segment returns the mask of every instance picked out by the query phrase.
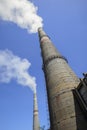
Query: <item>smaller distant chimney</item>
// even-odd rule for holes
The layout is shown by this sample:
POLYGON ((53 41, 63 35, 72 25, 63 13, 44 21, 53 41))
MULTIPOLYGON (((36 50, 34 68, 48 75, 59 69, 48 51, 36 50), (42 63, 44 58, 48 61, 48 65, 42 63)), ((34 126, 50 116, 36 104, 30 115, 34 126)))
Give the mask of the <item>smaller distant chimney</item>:
POLYGON ((37 99, 37 95, 38 94, 34 93, 34 106, 33 111, 34 109, 33 114, 33 130, 40 130, 39 119, 38 114, 38 110, 37 99))

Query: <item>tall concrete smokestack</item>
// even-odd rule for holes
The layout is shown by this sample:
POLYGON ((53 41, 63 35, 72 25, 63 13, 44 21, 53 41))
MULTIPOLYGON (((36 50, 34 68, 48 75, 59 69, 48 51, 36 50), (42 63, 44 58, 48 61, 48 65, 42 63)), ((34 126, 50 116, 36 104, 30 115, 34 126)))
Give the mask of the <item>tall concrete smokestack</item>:
POLYGON ((37 99, 37 95, 38 94, 34 93, 34 106, 33 111, 34 109, 33 114, 33 130, 40 130, 39 120, 38 113, 38 108, 37 99))
POLYGON ((72 70, 69 66, 65 57, 62 56, 56 49, 52 43, 52 42, 50 39, 43 30, 44 29, 40 28, 38 30, 40 42, 41 52, 42 52, 43 66, 44 73, 45 75, 47 92, 48 100, 49 111, 50 117, 51 130, 87 130, 87 120, 85 119, 83 114, 73 94, 72 90, 76 87, 77 87, 80 81, 79 80, 79 79, 72 70))

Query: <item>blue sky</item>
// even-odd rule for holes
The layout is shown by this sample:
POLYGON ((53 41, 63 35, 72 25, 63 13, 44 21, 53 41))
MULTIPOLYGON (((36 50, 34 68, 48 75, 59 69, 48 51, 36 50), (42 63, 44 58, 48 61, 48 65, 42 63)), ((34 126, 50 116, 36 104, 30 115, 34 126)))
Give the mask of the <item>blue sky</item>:
MULTIPOLYGON (((87 71, 87 62, 86 58, 87 54, 87 1, 85 0, 46 0, 42 1, 38 0, 33 0, 33 2, 37 7, 38 5, 38 14, 43 18, 44 22, 44 28, 45 32, 49 35, 52 40, 54 44, 61 54, 65 56, 68 60, 69 64, 74 71, 77 75, 78 77, 82 77, 82 73, 87 71)), ((44 79, 44 75, 42 69, 42 63, 40 47, 39 43, 38 34, 29 34, 26 29, 22 29, 15 24, 13 23, 0 20, 0 50, 3 50, 7 49, 11 50, 14 54, 22 58, 28 59, 30 63, 31 61, 31 66, 29 70, 29 72, 31 75, 36 77, 37 87, 38 100, 39 110, 40 125, 42 126, 45 125, 47 129, 49 126, 47 107, 45 83, 44 79)), ((0 129, 3 130, 32 130, 33 116, 33 93, 28 87, 24 87, 18 84, 17 84, 15 80, 12 80, 9 84, 1 83, 0 84, 0 129)))

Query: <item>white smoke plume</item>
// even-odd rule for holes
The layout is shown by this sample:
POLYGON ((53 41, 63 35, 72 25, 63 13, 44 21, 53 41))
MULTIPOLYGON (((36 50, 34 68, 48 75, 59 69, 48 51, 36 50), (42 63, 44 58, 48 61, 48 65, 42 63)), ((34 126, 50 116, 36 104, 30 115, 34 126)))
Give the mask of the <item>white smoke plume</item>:
POLYGON ((28 70, 30 67, 31 63, 26 59, 22 59, 19 57, 15 55, 9 50, 0 50, 0 82, 3 83, 8 83, 13 79, 15 79, 16 80, 18 84, 20 84, 24 86, 28 86, 30 88, 35 92, 36 92, 36 84, 35 77, 31 77, 33 76, 29 75, 28 70))
POLYGON ((5 21, 9 21, 15 23, 20 27, 28 30, 29 33, 36 33, 38 28, 38 27, 42 27, 43 26, 43 22, 42 24, 43 19, 39 16, 38 15, 37 13, 38 9, 33 3, 28 0, 0 0, 0 18, 5 21))

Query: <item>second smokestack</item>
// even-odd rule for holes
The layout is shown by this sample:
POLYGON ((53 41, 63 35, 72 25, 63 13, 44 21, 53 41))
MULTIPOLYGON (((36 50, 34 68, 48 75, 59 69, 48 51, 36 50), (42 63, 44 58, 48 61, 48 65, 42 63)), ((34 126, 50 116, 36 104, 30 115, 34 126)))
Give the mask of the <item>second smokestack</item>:
POLYGON ((33 130, 40 130, 39 118, 38 113, 38 108, 37 99, 37 95, 38 94, 34 93, 34 106, 33 111, 34 109, 33 114, 33 130))

